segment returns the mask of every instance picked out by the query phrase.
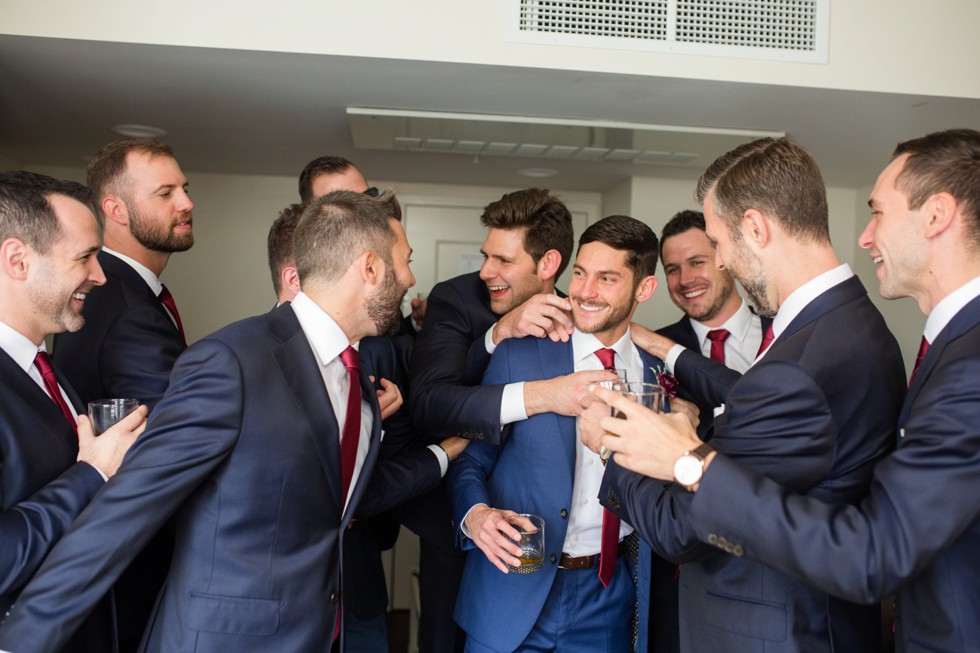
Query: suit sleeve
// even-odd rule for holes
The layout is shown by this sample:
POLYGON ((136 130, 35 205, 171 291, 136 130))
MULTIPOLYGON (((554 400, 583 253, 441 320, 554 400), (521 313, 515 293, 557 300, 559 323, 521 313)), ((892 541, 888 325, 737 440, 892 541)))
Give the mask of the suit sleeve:
POLYGON ((174 370, 174 383, 152 416, 146 431, 128 452, 120 469, 62 538, 23 592, 0 630, 0 650, 58 650, 152 536, 223 460, 237 441, 243 411, 239 362, 226 346, 216 341, 205 341, 188 350, 174 370))
POLYGON ((108 329, 100 355, 100 374, 109 397, 136 397, 152 411, 163 396, 169 384, 172 368, 184 348, 172 322, 162 313, 150 305, 142 304, 122 312, 108 329))
POLYGON ((424 326, 416 341, 412 359, 412 371, 411 404, 416 426, 427 438, 437 441, 445 437, 455 435, 466 438, 498 443, 500 435, 500 413, 504 384, 479 384, 479 356, 471 352, 471 347, 482 347, 481 333, 474 342, 471 335, 473 328, 464 307, 474 298, 463 298, 453 286, 444 283, 437 285, 429 296, 424 326))
MULTIPOLYGON (((836 431, 825 396, 812 378, 796 365, 773 363, 756 372, 732 393, 727 411, 716 419, 713 447, 739 461, 754 472, 770 477, 804 493, 827 476, 834 462, 836 431)), ((658 554, 674 562, 684 563, 718 553, 715 547, 699 543, 699 538, 689 522, 693 495, 680 486, 667 484, 611 466, 604 476, 600 497, 602 503, 629 522, 658 554)))
POLYGON ((729 391, 741 377, 739 373, 692 350, 688 349, 679 356, 675 364, 674 373, 685 393, 699 406, 714 407, 726 402, 729 391))
POLYGON ((980 393, 976 380, 980 362, 976 359, 956 359, 944 369, 944 383, 923 387, 905 425, 903 446, 876 466, 869 496, 858 506, 829 504, 801 496, 785 483, 780 485, 721 455, 712 462, 692 503, 691 522, 699 537, 723 536, 742 547, 745 556, 755 559, 834 595, 860 602, 878 602, 924 569, 980 518, 980 432, 976 424, 980 393))
POLYGON ((30 497, 0 514, 0 596, 16 591, 27 583, 53 546, 69 527, 104 484, 103 479, 91 465, 80 462, 73 465, 30 497))

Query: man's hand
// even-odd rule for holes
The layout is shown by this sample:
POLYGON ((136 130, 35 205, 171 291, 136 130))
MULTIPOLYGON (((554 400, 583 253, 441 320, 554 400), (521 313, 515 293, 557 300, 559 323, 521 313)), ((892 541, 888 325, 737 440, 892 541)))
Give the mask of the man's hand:
POLYGON ((599 423, 602 419, 611 415, 611 410, 610 406, 589 392, 582 400, 583 408, 579 421, 580 439, 587 448, 596 453, 600 453, 602 442, 602 436, 606 434, 605 430, 600 427, 599 423))
POLYGON ((570 312, 572 307, 569 300, 552 294, 539 294, 532 297, 500 318, 494 327, 493 340, 495 345, 508 338, 537 337, 547 337, 556 342, 560 341, 567 342, 573 330, 570 312))
POLYGON ((108 429, 101 436, 95 437, 89 419, 85 414, 78 417, 78 431, 79 451, 77 460, 91 465, 109 477, 115 474, 129 448, 145 428, 148 411, 146 405, 140 405, 137 409, 108 429))
POLYGON ((417 330, 421 330, 423 326, 425 314, 427 306, 427 297, 422 299, 415 297, 410 300, 411 310, 411 317, 417 330))
POLYGON ((589 384, 617 379, 615 373, 603 370, 581 371, 545 380, 525 382, 524 387, 525 410, 528 416, 550 412, 570 416, 579 416, 583 410, 583 399, 587 396, 589 384))
POLYGON ((648 329, 637 323, 633 322, 630 327, 631 339, 634 344, 648 353, 662 360, 666 360, 667 355, 671 348, 677 343, 648 329))
POLYGON ((686 416, 696 432, 700 422, 700 409, 693 403, 676 397, 669 400, 671 413, 678 413, 686 416))
POLYGON ((450 462, 456 459, 466 448, 470 442, 468 439, 452 436, 441 441, 439 445, 446 453, 450 462))
MULTIPOLYGON (((381 378, 380 383, 382 389, 376 390, 381 414, 382 420, 386 419, 397 411, 403 405, 403 398, 397 385, 387 379, 381 378)), ((374 376, 368 376, 372 383, 376 380, 374 376)))
MULTIPOLYGON (((518 515, 514 511, 494 509, 484 505, 477 505, 470 510, 465 519, 465 524, 471 538, 492 564, 504 573, 508 573, 507 565, 514 567, 520 567, 520 555, 524 552, 516 542, 520 542, 521 534, 508 520, 518 515)), ((529 521, 528 526, 532 526, 529 521)))
POLYGON ((701 444, 686 413, 674 413, 664 414, 656 413, 611 390, 595 388, 594 395, 625 415, 625 420, 610 416, 601 418, 598 423, 600 428, 608 433, 601 438, 601 445, 614 452, 616 464, 640 474, 667 481, 673 480, 673 466, 678 458, 701 444))

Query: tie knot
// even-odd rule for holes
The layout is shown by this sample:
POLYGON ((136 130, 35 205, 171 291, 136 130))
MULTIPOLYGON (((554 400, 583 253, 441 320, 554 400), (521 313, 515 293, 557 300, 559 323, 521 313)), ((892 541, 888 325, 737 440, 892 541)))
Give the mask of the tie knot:
POLYGON ((35 365, 41 373, 43 377, 53 373, 53 368, 49 355, 44 351, 38 351, 34 361, 35 365))
POLYGON ((356 374, 359 369, 359 355, 357 350, 351 346, 348 346, 345 350, 341 352, 340 357, 345 366, 351 374, 356 374))
POLYGON ((599 359, 605 370, 611 370, 615 369, 614 356, 616 351, 606 348, 595 350, 595 354, 599 359))
POLYGON ((166 286, 161 284, 161 290, 158 296, 161 302, 165 303, 174 301, 171 293, 166 286))
POLYGON ((719 342, 724 343, 730 335, 729 331, 725 329, 717 329, 715 330, 711 330, 707 333, 707 337, 709 341, 715 342, 719 342))
POLYGON ((921 341, 919 350, 917 356, 917 363, 922 361, 930 346, 929 342, 924 335, 921 341))

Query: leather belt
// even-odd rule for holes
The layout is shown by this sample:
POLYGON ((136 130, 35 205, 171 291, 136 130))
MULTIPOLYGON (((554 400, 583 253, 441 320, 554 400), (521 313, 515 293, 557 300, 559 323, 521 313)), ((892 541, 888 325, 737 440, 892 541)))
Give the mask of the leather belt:
MULTIPOLYGON (((597 567, 601 555, 597 554, 575 557, 562 552, 559 562, 558 568, 569 570, 591 569, 597 567)), ((627 549, 625 539, 620 541, 617 550, 617 555, 622 556, 626 554, 627 549)))

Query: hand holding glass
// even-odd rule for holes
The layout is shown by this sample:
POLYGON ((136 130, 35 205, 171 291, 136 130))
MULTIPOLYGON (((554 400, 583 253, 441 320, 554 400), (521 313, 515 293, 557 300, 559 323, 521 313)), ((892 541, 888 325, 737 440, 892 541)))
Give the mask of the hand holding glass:
POLYGON ((89 402, 88 409, 94 435, 99 436, 127 415, 137 409, 140 404, 139 400, 128 398, 111 398, 89 402))
POLYGON ((544 538, 545 526, 543 518, 537 515, 529 514, 515 514, 508 518, 508 522, 521 533, 519 545, 523 551, 520 557, 521 563, 519 567, 507 565, 508 570, 516 573, 525 574, 536 572, 542 568, 545 552, 545 545, 544 538))
MULTIPOLYGON (((659 384, 635 382, 620 382, 614 384, 612 389, 635 402, 657 413, 662 412, 664 403, 664 390, 659 384)), ((605 461, 611 456, 611 451, 603 447, 600 453, 600 458, 605 461)), ((625 419, 625 415, 611 409, 612 416, 625 419)))

